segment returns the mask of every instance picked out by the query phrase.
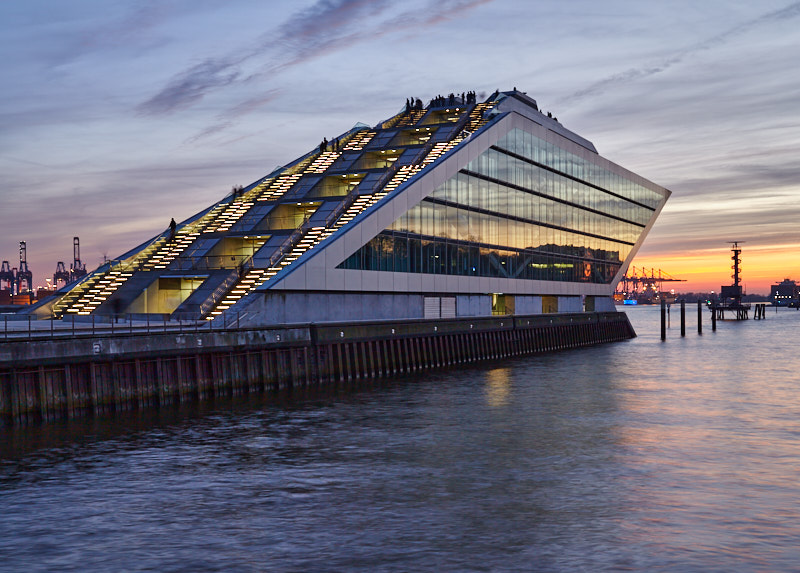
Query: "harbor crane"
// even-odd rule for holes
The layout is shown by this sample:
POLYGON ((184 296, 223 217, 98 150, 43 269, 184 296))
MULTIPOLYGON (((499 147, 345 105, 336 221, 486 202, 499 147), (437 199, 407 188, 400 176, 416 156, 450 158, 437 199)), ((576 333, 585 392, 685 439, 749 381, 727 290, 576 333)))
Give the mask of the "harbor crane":
POLYGON ((32 280, 32 273, 27 265, 26 244, 25 240, 19 243, 19 267, 16 274, 16 293, 19 294, 26 292, 33 292, 32 280))
POLYGON ((0 265, 0 290, 5 291, 10 291, 13 295, 16 280, 15 279, 15 269, 11 269, 9 261, 3 261, 0 265))
POLYGON ((73 237, 73 261, 68 272, 64 261, 58 261, 55 273, 53 277, 53 284, 57 287, 60 281, 64 285, 68 284, 86 275, 87 274, 85 264, 80 261, 80 244, 79 237, 73 237))
POLYGON ((651 302, 659 299, 663 290, 663 283, 668 282, 685 282, 685 279, 678 279, 659 269, 650 268, 648 274, 648 269, 642 267, 638 269, 632 266, 618 284, 616 294, 624 299, 643 299, 651 302))
POLYGON ((87 274, 85 263, 82 263, 80 259, 80 244, 79 237, 73 237, 73 262, 70 268, 70 272, 71 278, 70 282, 82 277, 87 274))
POLYGON ((53 276, 53 286, 57 289, 59 285, 59 281, 63 286, 71 282, 71 278, 70 272, 66 270, 65 262, 59 261, 57 264, 56 270, 53 276))

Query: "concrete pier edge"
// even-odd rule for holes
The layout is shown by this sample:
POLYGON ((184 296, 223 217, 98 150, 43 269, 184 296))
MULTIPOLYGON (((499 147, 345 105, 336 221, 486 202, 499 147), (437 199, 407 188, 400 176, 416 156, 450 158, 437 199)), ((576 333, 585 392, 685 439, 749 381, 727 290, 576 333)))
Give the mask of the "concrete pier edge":
POLYGON ((629 339, 636 336, 626 314, 617 312, 598 312, 446 319, 291 325, 271 328, 231 328, 213 331, 149 333, 81 334, 69 339, 15 340, 0 341, 0 425, 18 426, 142 409, 164 407, 221 396, 271 392, 287 388, 343 383, 355 380, 386 378, 418 371, 522 355, 549 352, 629 339))

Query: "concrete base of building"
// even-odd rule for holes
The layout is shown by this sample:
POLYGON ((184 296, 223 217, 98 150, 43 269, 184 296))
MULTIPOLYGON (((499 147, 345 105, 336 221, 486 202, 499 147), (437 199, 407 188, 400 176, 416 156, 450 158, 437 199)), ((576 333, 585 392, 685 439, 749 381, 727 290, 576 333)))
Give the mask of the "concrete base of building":
POLYGON ((273 291, 250 297, 246 305, 237 305, 228 311, 224 322, 229 323, 232 316, 237 315, 240 325, 254 327, 301 323, 324 323, 342 321, 413 320, 437 318, 488 317, 500 314, 526 315, 595 312, 615 312, 615 306, 612 297, 594 296, 584 296, 504 295, 504 308, 499 312, 493 306, 493 294, 464 294, 440 295, 380 293, 314 292, 273 291))

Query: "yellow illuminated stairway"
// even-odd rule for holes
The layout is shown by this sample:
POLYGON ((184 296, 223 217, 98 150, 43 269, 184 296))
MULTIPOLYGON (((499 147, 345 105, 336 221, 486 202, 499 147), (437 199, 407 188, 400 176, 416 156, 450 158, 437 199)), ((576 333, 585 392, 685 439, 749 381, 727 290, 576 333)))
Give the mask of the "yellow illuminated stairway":
POLYGON ((369 130, 361 130, 340 140, 340 151, 326 151, 310 156, 294 166, 289 170, 261 184, 256 188, 257 193, 252 196, 259 201, 274 201, 279 199, 287 192, 307 173, 320 174, 326 171, 344 151, 361 150, 374 136, 376 132, 369 130))
POLYGON ((280 271, 291 264, 306 252, 313 248, 352 220, 359 214, 386 196, 387 192, 381 192, 357 197, 353 203, 335 222, 331 227, 312 227, 297 244, 294 248, 281 258, 275 266, 264 269, 254 269, 248 272, 208 314, 205 318, 210 320, 221 314, 236 303, 240 299, 268 281, 280 271))
POLYGON ((206 319, 212 319, 229 308, 244 296, 252 292, 257 287, 269 280, 281 270, 290 264, 304 253, 320 242, 320 236, 326 233, 326 227, 312 227, 303 236, 293 249, 280 258, 274 266, 264 269, 252 269, 245 274, 207 315, 206 319))
POLYGON ((393 127, 400 127, 411 126, 417 124, 422 117, 428 112, 427 108, 420 109, 411 109, 408 113, 404 112, 400 115, 399 120, 394 123, 393 127))
POLYGON ((243 208, 247 202, 239 200, 228 204, 219 204, 197 221, 187 224, 176 232, 174 241, 170 241, 167 235, 160 235, 149 245, 127 260, 112 265, 103 272, 95 272, 54 304, 53 311, 56 316, 60 317, 68 314, 88 315, 98 307, 136 271, 147 270, 164 269, 203 233, 217 230, 219 226, 229 225, 230 219, 247 211, 243 208))
POLYGON ((364 130, 355 133, 349 141, 344 145, 343 150, 348 151, 363 149, 371 140, 376 134, 376 132, 369 130, 364 130))
MULTIPOLYGON (((168 268, 169 264, 182 253, 202 234, 228 231, 254 204, 254 200, 275 200, 291 188, 306 173, 324 173, 342 153, 330 151, 313 155, 286 174, 271 179, 227 203, 220 203, 199 219, 186 225, 177 231, 173 242, 162 236, 128 261, 92 276, 73 289, 54 305, 55 316, 62 316, 67 313, 88 315, 98 307, 137 270, 159 270, 168 268), (268 197, 259 197, 266 189, 268 197)), ((374 136, 374 132, 361 131, 343 142, 347 148, 360 149, 374 136)))
POLYGON ((429 165, 460 142, 462 138, 457 138, 451 141, 434 144, 419 163, 400 167, 396 173, 379 192, 357 196, 353 202, 330 227, 312 227, 302 238, 292 250, 281 258, 275 266, 264 269, 254 269, 248 272, 208 314, 205 318, 211 320, 231 307, 242 298, 270 279, 301 256, 354 219, 358 215, 382 199, 401 184, 429 165))
POLYGON ((308 173, 323 173, 334 163, 335 159, 339 157, 341 153, 337 151, 325 151, 320 154, 308 167, 305 172, 308 173))
POLYGON ((53 305, 53 312, 56 317, 62 317, 68 314, 89 315, 98 307, 139 269, 143 261, 145 261, 166 242, 167 238, 162 235, 158 237, 141 251, 127 260, 115 264, 111 263, 107 269, 102 272, 96 271, 88 276, 85 280, 74 287, 53 305))
MULTIPOLYGON (((90 314, 114 293, 137 270, 163 270, 202 235, 227 231, 249 211, 256 201, 274 201, 279 199, 293 187, 305 174, 324 174, 344 151, 355 151, 363 149, 377 133, 366 128, 339 140, 339 151, 328 150, 312 154, 275 177, 267 179, 240 196, 218 204, 197 220, 185 225, 177 231, 172 242, 164 234, 129 259, 109 268, 104 272, 91 275, 54 305, 54 311, 58 317, 67 314, 90 314)), ((463 138, 463 131, 449 141, 424 146, 423 157, 416 159, 414 164, 402 166, 394 173, 377 193, 356 196, 348 206, 341 206, 345 211, 326 227, 302 228, 303 233, 296 244, 287 246, 290 250, 267 268, 246 270, 239 279, 233 274, 234 285, 226 292, 228 281, 221 286, 222 298, 205 314, 209 319, 220 314, 328 237, 458 144, 463 138)), ((485 123, 484 113, 495 104, 490 102, 476 105, 465 120, 467 130, 473 131, 485 123)), ((428 110, 424 109, 399 114, 398 125, 414 125, 424 117, 428 110)))
POLYGON ((468 124, 466 128, 469 132, 473 133, 478 129, 485 124, 488 119, 484 116, 486 112, 493 108, 496 103, 494 100, 490 102, 485 102, 476 104, 473 110, 470 112, 468 124))

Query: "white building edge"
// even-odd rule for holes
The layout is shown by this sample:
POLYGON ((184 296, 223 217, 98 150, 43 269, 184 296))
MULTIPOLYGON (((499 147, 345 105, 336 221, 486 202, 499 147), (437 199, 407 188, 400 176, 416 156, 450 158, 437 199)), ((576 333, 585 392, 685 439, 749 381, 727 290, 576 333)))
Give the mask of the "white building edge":
POLYGON ((570 132, 532 106, 524 94, 513 94, 501 99, 491 112, 497 119, 464 141, 434 164, 355 219, 320 248, 311 250, 295 262, 284 276, 257 289, 256 295, 237 309, 248 314, 248 322, 275 323, 489 316, 496 314, 539 314, 545 312, 615 311, 613 293, 670 195, 669 191, 600 156, 590 142, 570 132), (440 187, 515 129, 521 130, 653 192, 659 199, 633 246, 609 283, 600 283, 403 272, 341 268, 341 263, 440 187), (498 294, 505 298, 505 309, 497 311, 498 294))

